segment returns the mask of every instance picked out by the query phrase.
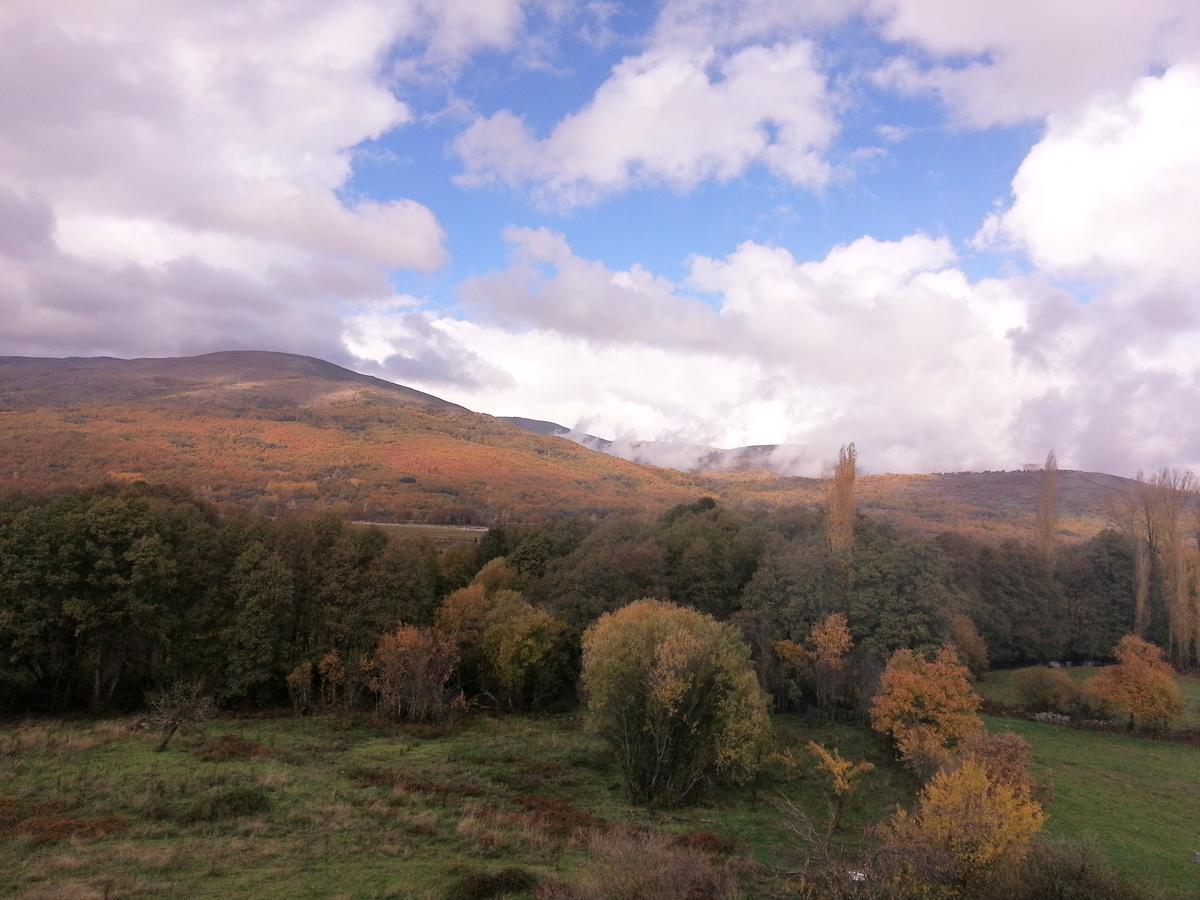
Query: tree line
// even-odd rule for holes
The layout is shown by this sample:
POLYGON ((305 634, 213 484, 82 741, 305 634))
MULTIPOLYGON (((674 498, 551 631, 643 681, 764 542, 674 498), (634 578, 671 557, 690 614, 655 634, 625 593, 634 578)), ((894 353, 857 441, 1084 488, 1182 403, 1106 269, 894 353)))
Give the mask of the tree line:
POLYGON ((896 649, 931 650, 950 641, 1000 666, 1107 659, 1120 637, 1133 630, 1166 647, 1177 646, 1178 578, 1166 536, 1143 540, 1139 529, 1108 528, 1086 542, 1055 547, 1051 560, 1039 542, 988 544, 952 533, 925 538, 853 510, 853 452, 842 453, 827 507, 752 511, 726 508, 706 497, 655 517, 624 515, 492 528, 477 545, 438 551, 426 541, 345 523, 333 513, 280 516, 221 514, 182 490, 133 484, 0 498, 0 708, 6 711, 128 708, 140 705, 147 691, 187 678, 204 678, 227 707, 313 702, 324 691, 365 697, 380 639, 401 627, 444 625, 464 634, 452 683, 482 702, 511 707, 547 705, 569 699, 578 681, 581 634, 595 619, 644 597, 661 598, 732 624, 749 645, 760 681, 781 709, 815 701, 797 690, 777 647, 802 641, 833 612, 844 615, 858 656, 881 665, 896 649), (544 671, 516 671, 533 635, 544 645, 544 671))

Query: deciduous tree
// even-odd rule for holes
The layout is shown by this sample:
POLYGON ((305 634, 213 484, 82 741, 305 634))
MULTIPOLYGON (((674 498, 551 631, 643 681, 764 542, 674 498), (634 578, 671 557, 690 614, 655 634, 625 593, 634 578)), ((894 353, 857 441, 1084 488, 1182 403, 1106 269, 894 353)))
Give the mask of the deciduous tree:
POLYGON ((974 760, 966 760, 959 767, 938 772, 922 791, 916 808, 911 814, 901 810, 891 823, 888 843, 903 853, 910 862, 908 877, 933 888, 938 885, 954 887, 959 891, 955 896, 971 896, 971 889, 999 867, 1012 865, 1022 859, 1045 820, 1041 807, 1025 792, 1005 783, 993 781, 984 765, 974 760))
POLYGON ((613 747, 634 802, 678 803, 688 798, 698 785, 719 774, 744 782, 757 771, 769 727, 766 699, 757 681, 746 645, 733 627, 696 611, 647 598, 603 616, 586 631, 583 641, 583 682, 588 700, 588 727, 605 737, 613 747))
POLYGON ((1165 729, 1183 710, 1182 698, 1173 671, 1165 659, 1161 648, 1134 635, 1126 635, 1118 644, 1114 652, 1118 661, 1116 665, 1105 667, 1086 683, 1086 690, 1094 698, 1127 718, 1131 728, 1165 729))
POLYGON ((378 699, 378 708, 382 716, 404 722, 430 722, 443 720, 451 708, 452 696, 447 687, 458 660, 458 652, 454 639, 429 627, 402 626, 394 632, 381 637, 372 660, 372 676, 370 684, 378 699))
POLYGON ((807 748, 816 760, 816 767, 828 781, 829 818, 827 824, 827 833, 831 834, 840 828, 840 822, 847 800, 857 789, 860 778, 874 769, 874 765, 866 761, 853 762, 842 757, 836 748, 831 751, 815 741, 809 741, 807 748))
POLYGON ((834 555, 847 555, 853 550, 856 509, 855 487, 857 454, 854 442, 840 448, 827 498, 827 523, 829 548, 834 555))
POLYGON ((921 775, 928 776, 949 761, 952 750, 969 737, 980 732, 983 726, 978 714, 981 700, 971 687, 968 672, 951 647, 943 647, 932 660, 926 660, 909 650, 900 650, 893 654, 883 675, 871 709, 871 722, 875 730, 891 737, 895 746, 907 764, 921 775))
POLYGON ((1042 470, 1037 517, 1037 546, 1048 571, 1054 571, 1057 555, 1059 518, 1059 475, 1055 451, 1051 449, 1048 454, 1042 470))

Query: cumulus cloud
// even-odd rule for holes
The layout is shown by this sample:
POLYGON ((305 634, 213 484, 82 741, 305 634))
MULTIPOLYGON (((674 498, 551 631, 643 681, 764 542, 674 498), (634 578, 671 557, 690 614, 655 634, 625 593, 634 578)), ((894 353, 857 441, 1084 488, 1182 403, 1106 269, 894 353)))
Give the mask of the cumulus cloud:
POLYGON ((1200 263, 1193 248, 1195 209, 1200 208, 1200 67, 1182 64, 1137 81, 1122 95, 1095 99, 1077 112, 1052 115, 1043 138, 1032 148, 1013 179, 1011 203, 986 220, 976 242, 1025 252, 1043 275, 1084 285, 1093 299, 1084 303, 1058 291, 1042 298, 1012 337, 1021 360, 1040 369, 1052 386, 1026 402, 1019 419, 1030 434, 1061 432, 1096 465, 1129 473, 1141 467, 1200 463, 1200 416, 1193 410, 1200 369, 1194 350, 1200 338, 1200 263))
POLYGON ((1140 282, 1178 280, 1200 285, 1200 254, 1196 254, 1195 221, 1200 204, 1200 65, 1178 65, 1160 75, 1139 79, 1125 96, 1095 100, 1079 113, 1053 116, 1046 133, 1022 162, 1013 181, 1013 203, 987 220, 980 235, 981 242, 1015 246, 1026 251, 1041 269, 1076 277, 1102 275, 1140 282))
POLYGON ((465 168, 457 181, 468 188, 499 184, 531 189, 541 204, 566 208, 594 203, 611 194, 646 185, 686 190, 705 180, 731 180, 758 164, 791 184, 817 189, 829 181, 832 170, 824 155, 837 131, 826 79, 819 69, 814 44, 802 38, 783 40, 797 21, 812 22, 812 14, 800 16, 775 3, 756 3, 741 16, 728 2, 668 3, 645 51, 621 60, 585 106, 565 117, 544 137, 536 136, 521 117, 506 108, 475 120, 452 145, 465 168), (737 45, 770 36, 770 44, 737 45))
POLYGON ((867 238, 835 248, 823 259, 801 262, 784 249, 748 242, 724 258, 692 258, 686 283, 676 284, 639 268, 617 272, 577 256, 560 236, 543 231, 509 233, 515 249, 511 268, 470 282, 464 291, 472 319, 432 318, 432 325, 512 379, 506 388, 452 392, 458 402, 547 418, 603 436, 655 438, 681 444, 729 446, 766 442, 792 444, 788 466, 816 473, 840 444, 855 438, 868 448, 871 468, 903 471, 1010 463, 1026 455, 1011 431, 1016 401, 1043 377, 1015 360, 1009 333, 1023 325, 1032 289, 1022 281, 970 280, 957 268, 954 250, 945 239, 915 234, 894 243, 867 238), (714 306, 696 298, 696 291, 718 298, 714 306))
POLYGON ((193 2, 16 0, 0 7, 0 189, 7 213, 1 232, 0 352, 170 353, 246 344, 347 355, 336 341, 338 305, 369 302, 390 295, 389 269, 436 270, 447 262, 443 231, 433 212, 415 201, 344 197, 341 192, 352 172, 353 146, 408 124, 413 114, 395 95, 397 77, 452 70, 481 48, 511 46, 523 16, 521 0, 434 2, 430 0, 271 3, 265 0, 193 2))
POLYGON ((870 0, 868 10, 886 40, 911 46, 916 51, 893 57, 877 74, 880 83, 912 93, 931 92, 940 96, 965 125, 988 127, 1041 118, 1061 110, 1072 109, 1102 93, 1125 90, 1129 82, 1152 69, 1200 55, 1200 7, 1192 0, 1147 0, 1137 3, 1113 2, 1081 4, 1072 0, 1012 0, 1002 3, 949 0, 870 0))

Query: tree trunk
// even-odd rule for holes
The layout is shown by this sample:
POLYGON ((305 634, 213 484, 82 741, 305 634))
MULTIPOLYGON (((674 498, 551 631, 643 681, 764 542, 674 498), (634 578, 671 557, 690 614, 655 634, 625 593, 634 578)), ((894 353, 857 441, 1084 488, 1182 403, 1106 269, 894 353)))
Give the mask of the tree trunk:
POLYGON ((167 747, 168 743, 178 729, 178 723, 172 723, 167 732, 160 743, 156 748, 155 752, 163 752, 167 747))

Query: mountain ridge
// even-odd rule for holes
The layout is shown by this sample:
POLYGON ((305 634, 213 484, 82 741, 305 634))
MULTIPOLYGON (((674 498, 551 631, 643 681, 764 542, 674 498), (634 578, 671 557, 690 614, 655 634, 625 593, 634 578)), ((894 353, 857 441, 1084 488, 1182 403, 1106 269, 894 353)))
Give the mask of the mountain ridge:
MULTIPOLYGON (((564 436, 565 427, 544 420, 479 414, 429 394, 311 357, 265 351, 226 351, 198 356, 137 359, 0 357, 0 487, 41 490, 108 480, 177 483, 216 503, 268 512, 311 507, 335 508, 356 519, 484 524, 573 514, 654 513, 707 494, 729 504, 763 508, 820 503, 826 490, 823 480, 768 472, 762 467, 717 459, 687 472, 629 460, 564 436)), ((1040 476, 1036 471, 860 476, 859 508, 928 533, 953 529, 996 539, 1031 537, 1040 476)), ((1061 472, 1064 538, 1089 537, 1106 523, 1112 498, 1130 483, 1115 475, 1061 472)), ((759 454, 770 453, 771 445, 723 452, 759 454)))

